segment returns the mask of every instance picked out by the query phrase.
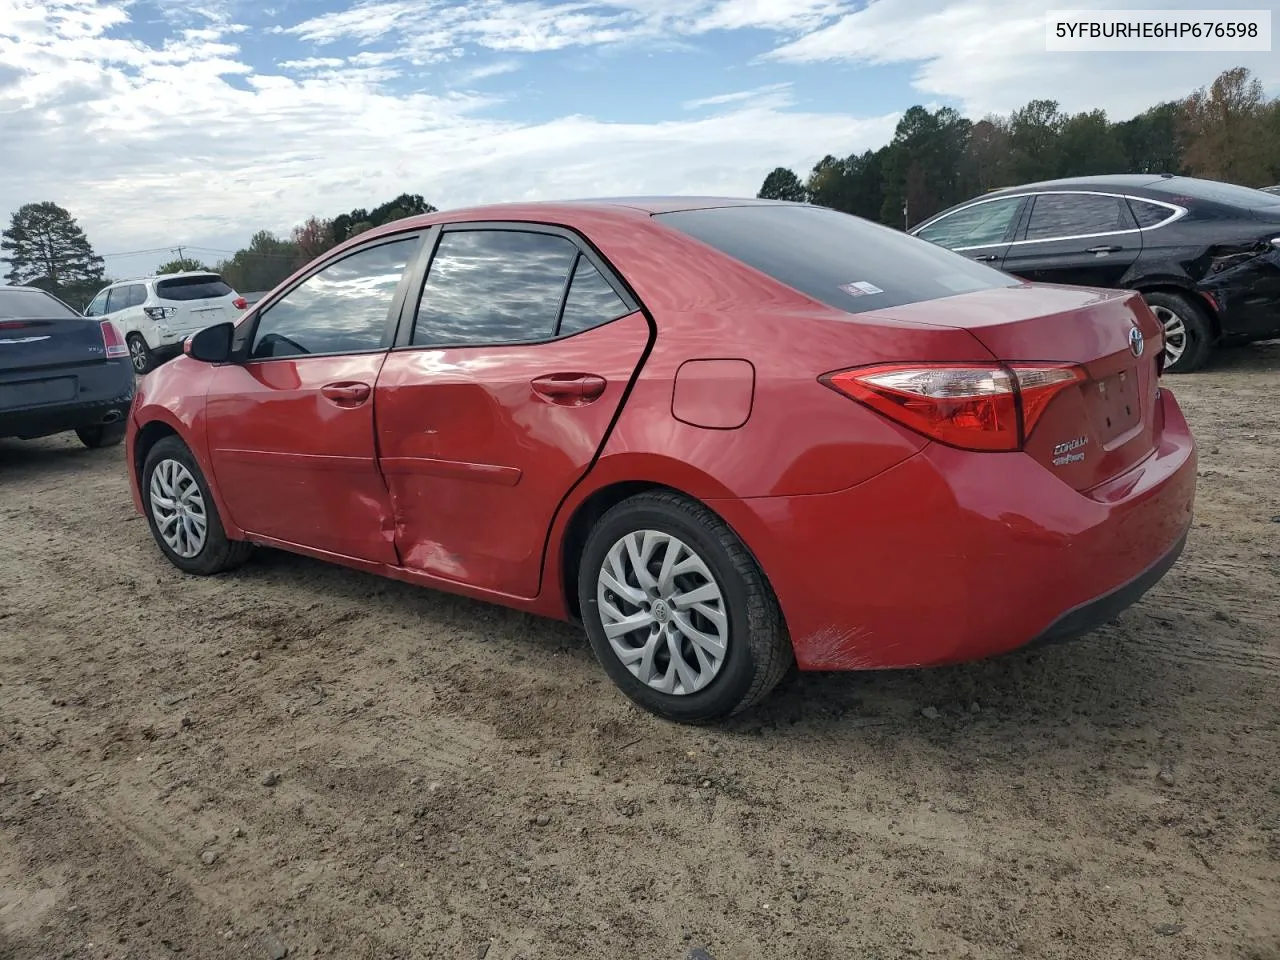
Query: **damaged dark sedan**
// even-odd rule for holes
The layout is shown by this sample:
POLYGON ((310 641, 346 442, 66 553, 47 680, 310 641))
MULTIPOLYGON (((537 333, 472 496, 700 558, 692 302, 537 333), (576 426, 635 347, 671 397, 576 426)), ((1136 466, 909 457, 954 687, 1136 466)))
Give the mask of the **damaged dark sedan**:
POLYGON ((1164 364, 1169 373, 1184 373, 1203 367, 1216 347, 1280 337, 1280 195, 1216 181, 1164 174, 1084 177, 1042 182, 998 190, 943 211, 914 227, 911 233, 1009 273, 1036 282, 1139 290, 1164 327, 1164 364))

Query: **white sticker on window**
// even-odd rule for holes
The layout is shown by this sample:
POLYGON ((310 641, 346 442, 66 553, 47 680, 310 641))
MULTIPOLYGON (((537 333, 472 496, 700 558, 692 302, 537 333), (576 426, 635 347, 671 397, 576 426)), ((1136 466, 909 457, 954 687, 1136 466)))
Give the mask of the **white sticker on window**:
POLYGON ((856 296, 880 294, 884 292, 882 289, 869 282, 863 281, 857 281, 842 285, 840 288, 851 296, 856 296))

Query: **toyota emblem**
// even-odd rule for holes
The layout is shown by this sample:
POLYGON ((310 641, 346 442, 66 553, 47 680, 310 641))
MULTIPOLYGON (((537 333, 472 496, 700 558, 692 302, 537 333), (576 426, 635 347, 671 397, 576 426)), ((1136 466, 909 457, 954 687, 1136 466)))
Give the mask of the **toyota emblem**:
POLYGON ((1128 336, 1129 348, 1132 355, 1136 358, 1142 355, 1144 348, 1144 337, 1141 331, 1137 326, 1133 326, 1130 330, 1128 336))

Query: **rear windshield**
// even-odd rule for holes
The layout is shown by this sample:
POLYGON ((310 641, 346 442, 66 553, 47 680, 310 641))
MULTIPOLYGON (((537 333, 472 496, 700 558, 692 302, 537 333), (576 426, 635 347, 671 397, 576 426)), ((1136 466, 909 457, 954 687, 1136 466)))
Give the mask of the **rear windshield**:
POLYGON ((185 301, 223 297, 234 293, 233 289, 217 275, 193 276, 158 280, 155 285, 157 297, 173 301, 185 301))
POLYGON ((1280 195, 1261 190, 1216 181, 1185 177, 1175 177, 1152 184, 1145 185, 1145 189, 1172 196, 1175 201, 1181 197, 1247 208, 1266 207, 1280 207, 1280 195))
POLYGON ((68 306, 51 295, 39 290, 7 289, 0 287, 0 320, 27 319, 54 319, 80 316, 68 306))
POLYGON ((801 205, 748 205, 657 214, 654 218, 697 239, 816 300, 852 314, 983 290, 1019 285, 1019 280, 924 240, 831 209, 801 205))

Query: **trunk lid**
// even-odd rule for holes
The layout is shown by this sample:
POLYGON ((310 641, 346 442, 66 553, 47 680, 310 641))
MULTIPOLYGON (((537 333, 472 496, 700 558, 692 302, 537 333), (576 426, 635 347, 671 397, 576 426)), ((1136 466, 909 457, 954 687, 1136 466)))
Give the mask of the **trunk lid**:
POLYGON ((12 373, 29 370, 37 371, 51 367, 101 362, 107 359, 101 326, 97 320, 71 316, 64 318, 12 319, 0 319, 0 373, 12 373))
POLYGON ((1112 479, 1151 454, 1157 442, 1158 359, 1163 348, 1162 328, 1138 293, 1048 285, 1027 285, 989 290, 902 306, 883 311, 895 318, 966 330, 998 360, 1013 364, 1061 363, 1079 366, 1085 376, 1053 396, 1025 443, 1024 451, 1077 490, 1085 491, 1112 479))

